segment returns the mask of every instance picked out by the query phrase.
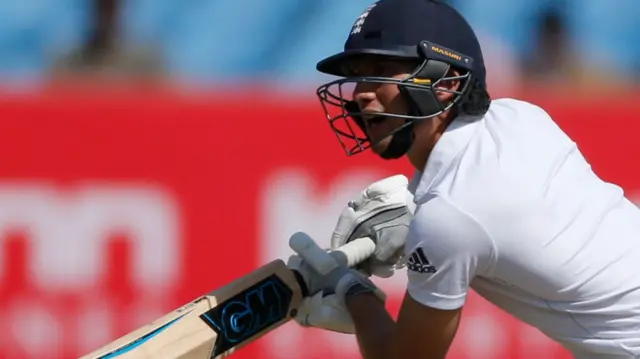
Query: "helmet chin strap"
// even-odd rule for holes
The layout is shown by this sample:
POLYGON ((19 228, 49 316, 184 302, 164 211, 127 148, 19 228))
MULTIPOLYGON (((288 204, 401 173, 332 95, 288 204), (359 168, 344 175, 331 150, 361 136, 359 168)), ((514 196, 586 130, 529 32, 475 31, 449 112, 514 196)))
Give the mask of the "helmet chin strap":
MULTIPOLYGON (((432 89, 409 87, 398 85, 400 95, 410 109, 409 114, 415 117, 422 117, 437 113, 443 110, 442 104, 439 101, 435 93, 432 89)), ((387 147, 380 155, 383 159, 396 159, 401 157, 407 153, 415 141, 414 126, 416 120, 406 120, 404 127, 392 135, 392 139, 387 147)), ((415 77, 426 79, 440 79, 444 77, 449 69, 449 65, 441 61, 427 60, 421 66, 415 77)))
MULTIPOLYGON (((443 110, 442 104, 439 101, 433 89, 410 87, 398 85, 400 95, 410 109, 409 114, 416 117, 422 117, 437 113, 443 110)), ((392 135, 392 138, 387 148, 379 155, 383 158, 388 159, 396 159, 401 157, 407 153, 415 141, 414 128, 414 122, 418 120, 406 120, 404 127, 392 135)), ((422 79, 440 79, 444 77, 450 68, 448 64, 440 61, 430 60, 426 60, 422 64, 414 77, 422 79)))
POLYGON ((391 140, 389 144, 383 152, 379 154, 381 158, 388 159, 397 159, 401 157, 407 153, 413 144, 415 137, 413 130, 414 125, 411 121, 410 123, 405 123, 404 127, 392 135, 391 140))

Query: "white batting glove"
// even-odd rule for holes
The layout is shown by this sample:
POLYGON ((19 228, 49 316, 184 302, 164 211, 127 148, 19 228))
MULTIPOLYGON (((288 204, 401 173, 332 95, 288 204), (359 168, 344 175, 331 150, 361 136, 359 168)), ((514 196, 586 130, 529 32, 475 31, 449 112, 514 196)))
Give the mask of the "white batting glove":
POLYGON ((351 334, 355 332, 354 325, 345 304, 345 297, 365 292, 373 294, 382 301, 386 301, 386 294, 365 276, 361 273, 342 264, 325 275, 320 274, 298 255, 292 255, 287 262, 289 268, 297 271, 303 278, 310 295, 304 299, 302 306, 298 309, 298 313, 294 319, 300 325, 306 327, 314 327, 332 331, 351 334))
POLYGON ((355 334, 355 327, 351 317, 346 307, 338 298, 336 294, 325 295, 321 290, 314 295, 305 298, 294 319, 300 325, 304 327, 313 327, 331 331, 349 334, 355 334))
POLYGON ((403 253, 405 241, 415 208, 411 193, 407 190, 408 180, 404 175, 395 175, 378 181, 370 185, 355 199, 351 201, 341 214, 331 239, 331 248, 337 248, 357 238, 370 237, 376 244, 376 249, 371 258, 357 268, 368 274, 383 278, 392 276, 403 253))

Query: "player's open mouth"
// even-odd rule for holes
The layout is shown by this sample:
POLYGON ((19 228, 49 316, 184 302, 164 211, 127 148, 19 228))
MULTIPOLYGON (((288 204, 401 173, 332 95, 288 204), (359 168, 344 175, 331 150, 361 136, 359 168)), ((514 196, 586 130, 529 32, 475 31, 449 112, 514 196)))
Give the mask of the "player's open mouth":
POLYGON ((365 120, 366 122, 367 133, 370 139, 375 142, 385 137, 385 133, 387 132, 386 126, 383 124, 390 118, 386 116, 373 116, 365 120))
POLYGON ((388 118, 385 116, 372 116, 365 119, 366 122, 369 127, 374 126, 380 124, 386 120, 388 118))

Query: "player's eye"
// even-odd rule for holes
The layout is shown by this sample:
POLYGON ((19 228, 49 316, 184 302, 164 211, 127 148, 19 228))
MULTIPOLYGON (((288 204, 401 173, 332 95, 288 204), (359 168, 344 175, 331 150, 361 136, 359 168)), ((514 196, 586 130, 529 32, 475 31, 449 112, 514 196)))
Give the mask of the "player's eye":
POLYGON ((382 77, 393 77, 402 72, 402 69, 395 63, 389 63, 385 62, 375 66, 372 70, 372 74, 369 76, 382 77))
POLYGON ((381 62, 371 64, 365 68, 360 68, 360 76, 374 77, 378 77, 387 76, 390 72, 390 67, 387 63, 381 62))

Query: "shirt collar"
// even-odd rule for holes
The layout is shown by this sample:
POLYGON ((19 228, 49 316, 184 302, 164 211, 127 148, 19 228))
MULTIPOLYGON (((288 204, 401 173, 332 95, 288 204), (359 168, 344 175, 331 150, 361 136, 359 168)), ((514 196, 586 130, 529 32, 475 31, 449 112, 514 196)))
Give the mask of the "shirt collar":
POLYGON ((481 121, 478 117, 461 116, 454 119, 444 132, 434 147, 427 160, 425 167, 424 172, 416 171, 409 185, 408 189, 414 196, 414 202, 418 202, 429 190, 437 177, 446 172, 448 168, 454 160, 467 146, 481 121))

